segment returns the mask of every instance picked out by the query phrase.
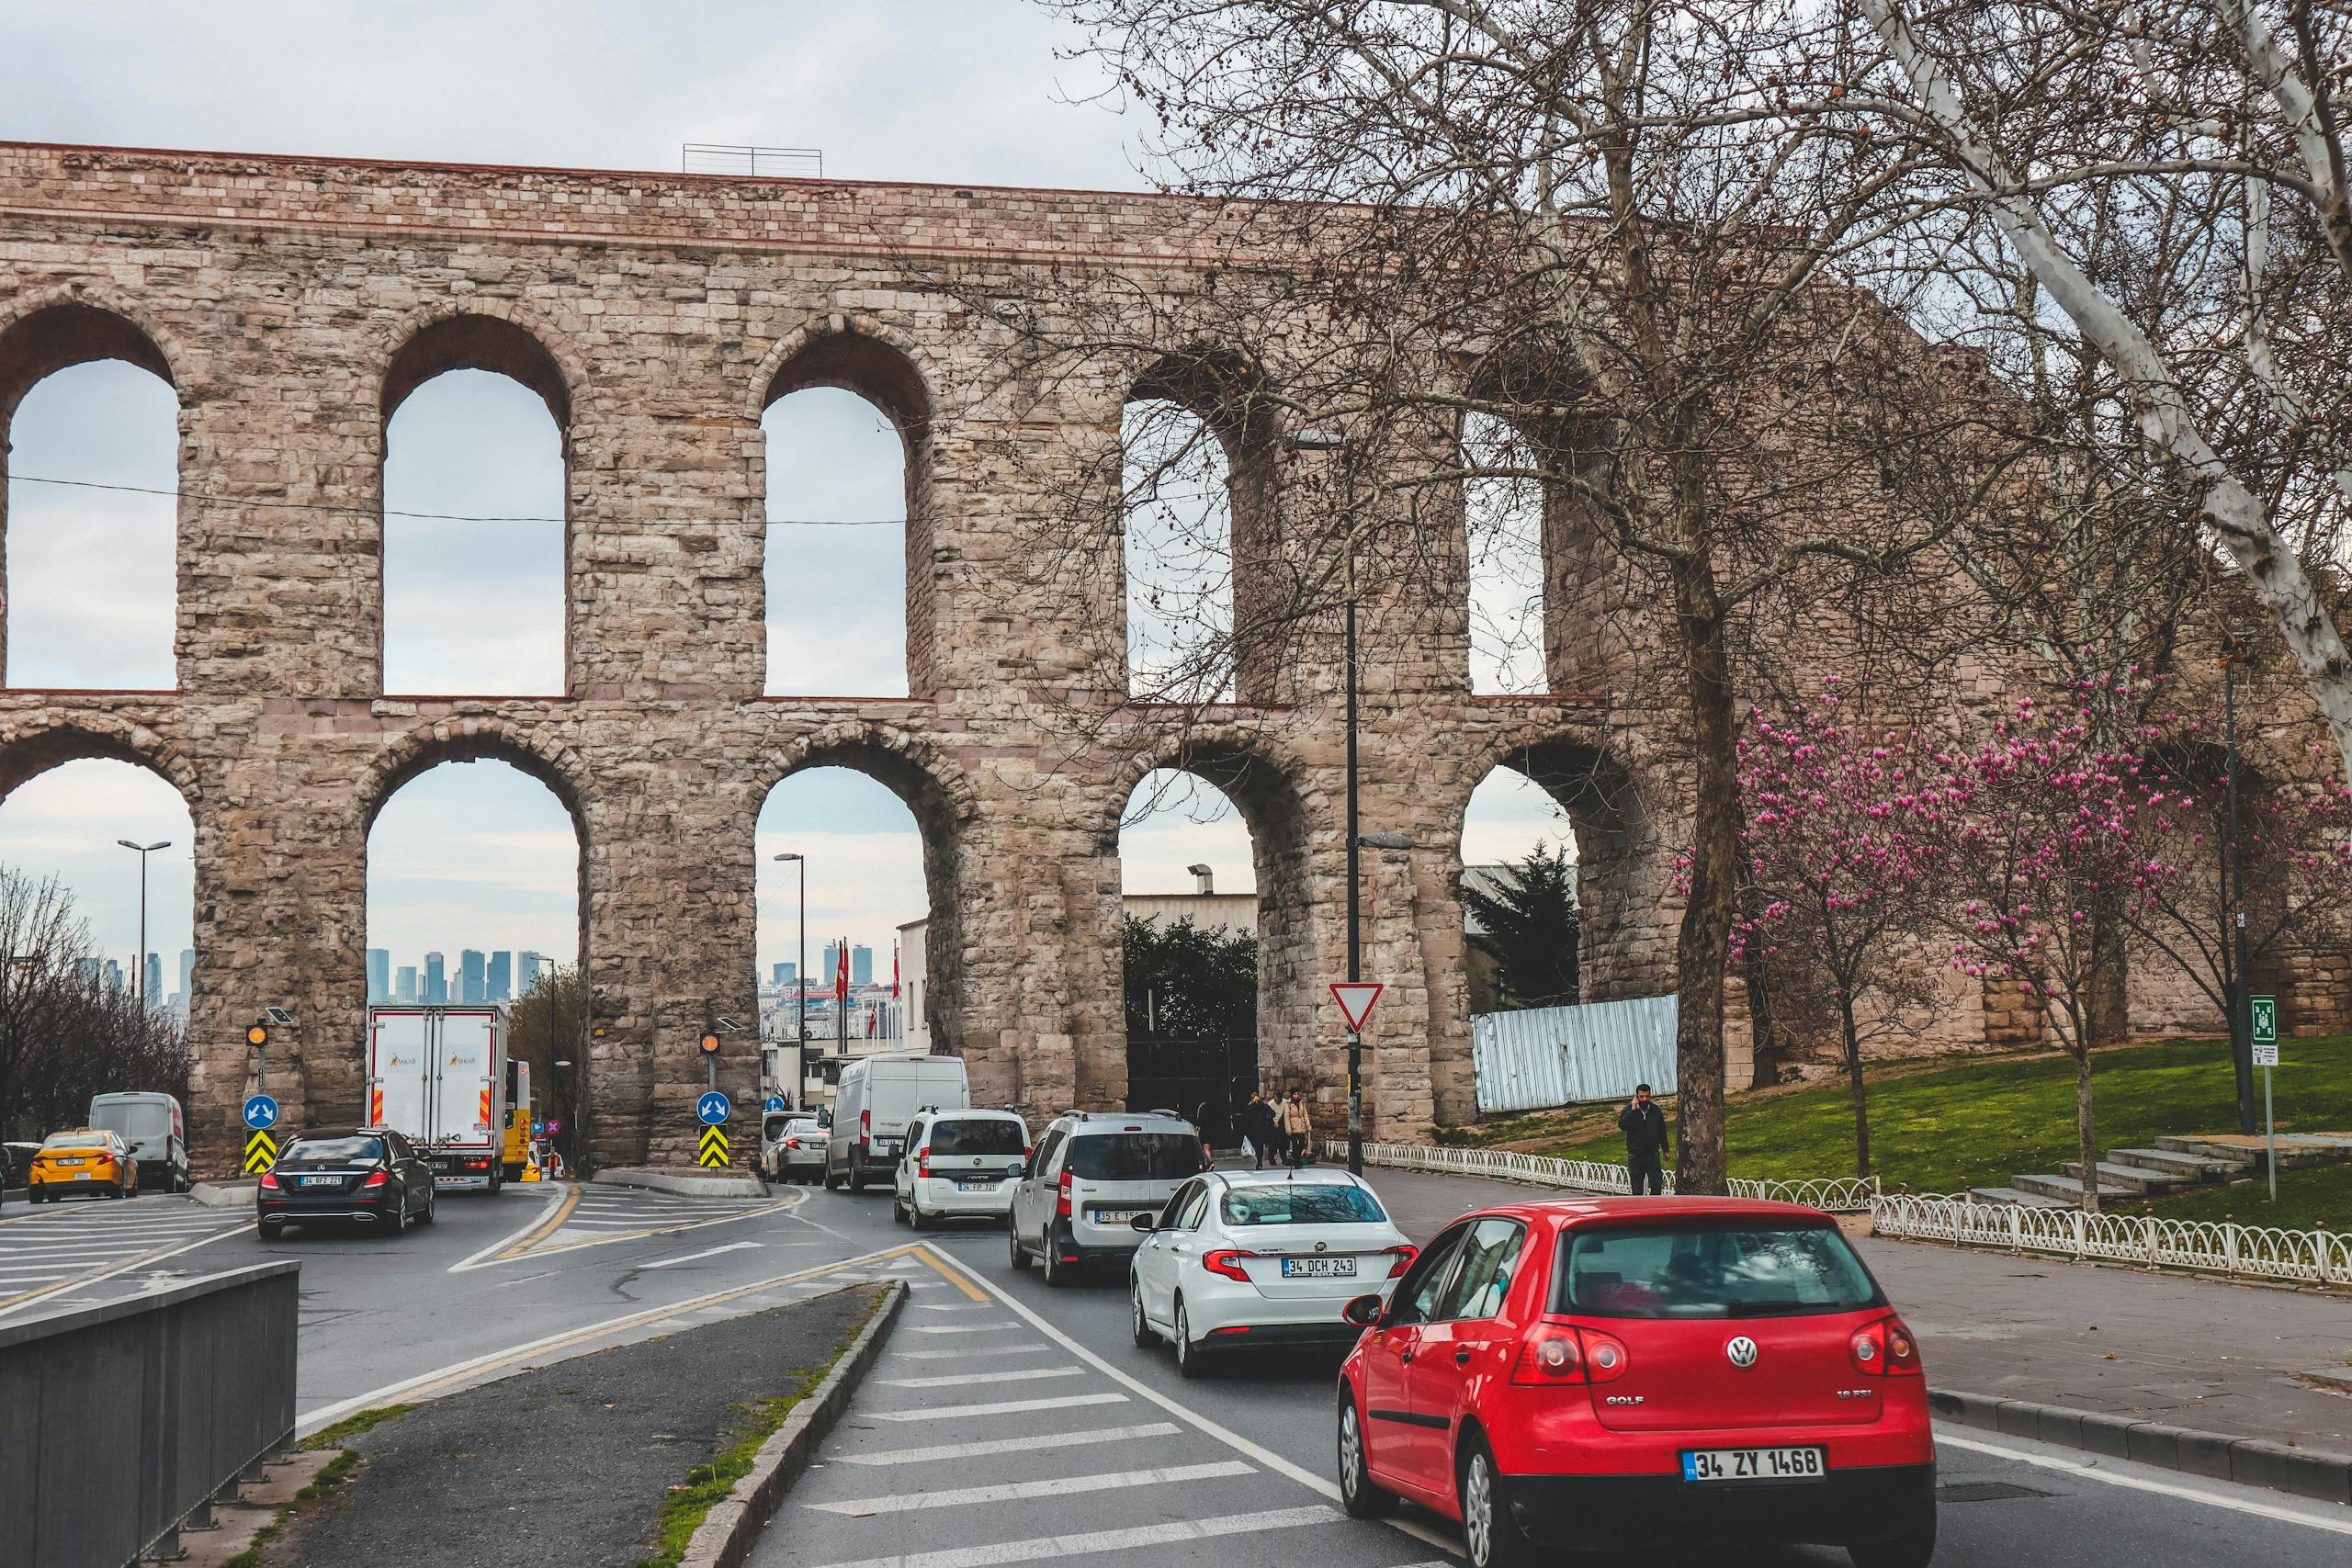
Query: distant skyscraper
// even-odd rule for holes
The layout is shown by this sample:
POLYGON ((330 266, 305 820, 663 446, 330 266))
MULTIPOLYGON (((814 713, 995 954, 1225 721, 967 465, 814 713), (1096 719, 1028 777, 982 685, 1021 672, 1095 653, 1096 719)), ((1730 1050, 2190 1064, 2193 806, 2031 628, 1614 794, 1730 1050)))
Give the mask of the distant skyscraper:
POLYGON ((823 947, 818 982, 830 989, 839 971, 840 943, 829 942, 823 947))
POLYGON ((873 984, 873 950, 866 945, 854 945, 851 950, 852 984, 862 986, 873 984))
POLYGON ((543 969, 549 964, 545 956, 534 951, 523 951, 517 954, 516 982, 519 988, 518 994, 527 994, 537 983, 543 969))
POLYGON ((192 982, 196 955, 194 948, 181 950, 179 956, 179 993, 184 1006, 192 999, 192 982))
POLYGON ((461 950, 459 968, 459 1000, 471 1005, 484 1001, 485 955, 479 950, 461 950))
POLYGON ((145 969, 143 997, 144 1003, 150 1010, 163 1006, 163 977, 162 958, 160 953, 151 952, 145 955, 145 969))
POLYGON ((95 988, 102 982, 103 971, 99 959, 85 957, 75 960, 76 973, 85 985, 95 988))
POLYGON ((102 984, 108 992, 119 993, 124 989, 124 972, 119 961, 113 958, 107 958, 104 963, 102 974, 102 984))
POLYGON ((389 950, 370 947, 367 952, 367 968, 369 1002, 380 1002, 390 998, 390 965, 389 950))
POLYGON ((512 980, 513 953, 504 951, 489 953, 485 983, 485 999, 492 1002, 505 1002, 513 999, 512 980))
POLYGON ((405 965, 398 967, 396 983, 392 998, 396 1002, 413 1003, 419 1001, 418 973, 415 965, 405 965))
POLYGON ((797 966, 794 962, 776 962, 773 966, 773 985, 780 987, 793 984, 797 977, 797 966))
POLYGON ((427 1006, 446 1005, 449 1000, 443 953, 435 951, 426 953, 425 959, 422 1002, 427 1006))

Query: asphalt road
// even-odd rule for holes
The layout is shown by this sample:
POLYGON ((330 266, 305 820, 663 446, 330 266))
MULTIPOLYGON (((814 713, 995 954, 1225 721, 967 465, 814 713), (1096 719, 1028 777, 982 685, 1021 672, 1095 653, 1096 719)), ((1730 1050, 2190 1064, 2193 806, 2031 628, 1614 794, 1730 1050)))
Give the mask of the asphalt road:
MULTIPOLYGON (((1452 1528, 1426 1516, 1365 1526, 1338 1517, 1331 1477, 1330 1358, 1238 1361, 1204 1382, 1180 1380, 1166 1349, 1137 1350, 1127 1337, 1124 1278, 1112 1270, 1057 1292, 1009 1267, 1001 1230, 912 1232, 890 1223, 888 1197, 787 1188, 769 1201, 694 1201, 634 1190, 559 1184, 440 1200, 437 1224, 397 1238, 326 1232, 261 1243, 246 1215, 164 1196, 13 1211, 0 1222, 0 1280, 28 1281, 40 1295, 0 1282, 0 1323, 269 1258, 303 1263, 300 1411, 306 1429, 372 1404, 424 1398, 630 1338, 685 1330, 860 1278, 907 1278, 917 1292, 884 1363, 759 1549, 763 1564, 814 1568, 890 1560, 899 1568, 965 1568, 1120 1551, 1173 1559, 1197 1540, 1221 1562, 1400 1568, 1457 1557, 1452 1528), (941 1416, 939 1408, 1010 1406, 941 1416)), ((1941 1431, 1944 1565, 2335 1564, 2352 1555, 2352 1512, 1985 1434, 1941 1431)), ((1462 1179, 1377 1171, 1374 1180, 1417 1240, 1500 1188, 1462 1179)), ((1837 1562, 1838 1554, 1800 1551, 1750 1562, 1837 1562)))

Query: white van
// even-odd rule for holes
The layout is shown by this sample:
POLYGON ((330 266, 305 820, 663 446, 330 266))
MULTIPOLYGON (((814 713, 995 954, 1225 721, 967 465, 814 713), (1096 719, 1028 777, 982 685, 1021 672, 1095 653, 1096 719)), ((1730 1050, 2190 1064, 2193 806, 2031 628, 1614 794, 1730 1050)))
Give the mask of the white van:
POLYGON ((161 1092, 113 1092, 93 1096, 86 1125, 119 1134, 129 1146, 137 1165, 141 1188, 159 1187, 169 1192, 186 1192, 191 1186, 183 1111, 175 1096, 161 1092))
POLYGON ((829 1190, 846 1184, 852 1191, 862 1191, 867 1181, 888 1181, 901 1154, 907 1123, 920 1109, 961 1110, 970 1105, 965 1062, 959 1057, 905 1053, 870 1055, 842 1066, 833 1103, 833 1123, 826 1156, 824 1184, 829 1190))

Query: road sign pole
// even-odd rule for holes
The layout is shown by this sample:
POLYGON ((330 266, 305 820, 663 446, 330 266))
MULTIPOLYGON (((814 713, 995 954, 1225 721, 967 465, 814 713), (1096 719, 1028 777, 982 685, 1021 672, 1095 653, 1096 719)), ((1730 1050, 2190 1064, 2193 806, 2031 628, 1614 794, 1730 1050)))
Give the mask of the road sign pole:
POLYGON ((2264 1104, 2269 1200, 2275 1204, 2277 1194, 2277 1161, 2273 1109, 2272 1084, 2273 1068, 2266 1066, 2263 1072, 2264 1081, 2264 1104))
POLYGON ((1349 1036, 1348 1059, 1348 1103, 1349 1166, 1351 1174, 1361 1175, 1363 1168, 1363 1109, 1361 1077, 1362 1033, 1351 1030, 1349 1036))

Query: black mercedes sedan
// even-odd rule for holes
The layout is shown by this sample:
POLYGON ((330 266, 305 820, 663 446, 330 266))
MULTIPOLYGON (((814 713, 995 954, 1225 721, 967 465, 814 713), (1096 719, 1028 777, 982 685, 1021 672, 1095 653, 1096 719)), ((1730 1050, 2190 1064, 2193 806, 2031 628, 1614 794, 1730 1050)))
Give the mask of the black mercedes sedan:
POLYGON ((263 1239, 275 1239, 289 1223, 353 1222, 399 1235, 411 1221, 429 1224, 434 1217, 435 1191, 432 1169, 401 1134, 384 1127, 346 1131, 304 1132, 287 1145, 273 1168, 260 1176, 256 1196, 257 1226, 263 1239))

